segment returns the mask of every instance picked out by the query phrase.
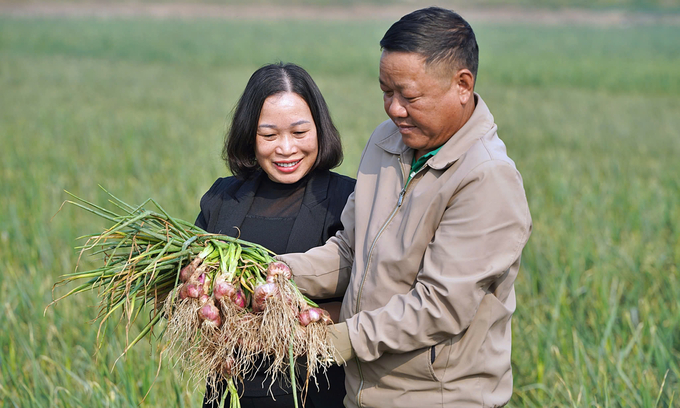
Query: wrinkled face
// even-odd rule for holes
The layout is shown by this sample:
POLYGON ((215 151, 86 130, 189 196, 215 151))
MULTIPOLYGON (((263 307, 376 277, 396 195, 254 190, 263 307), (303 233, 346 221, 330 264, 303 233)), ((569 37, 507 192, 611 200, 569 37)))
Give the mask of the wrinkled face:
POLYGON ((442 69, 425 66, 425 58, 416 53, 383 51, 380 63, 380 86, 384 96, 384 109, 393 122, 398 126, 404 143, 415 150, 417 158, 443 144, 468 120, 463 108, 469 97, 466 92, 462 92, 458 82, 458 74, 448 74, 442 69))
POLYGON ((270 96, 264 101, 258 123, 255 147, 255 155, 258 163, 272 181, 288 184, 297 182, 311 170, 315 163, 318 153, 318 144, 316 127, 309 107, 302 97, 292 92, 285 92, 270 96))

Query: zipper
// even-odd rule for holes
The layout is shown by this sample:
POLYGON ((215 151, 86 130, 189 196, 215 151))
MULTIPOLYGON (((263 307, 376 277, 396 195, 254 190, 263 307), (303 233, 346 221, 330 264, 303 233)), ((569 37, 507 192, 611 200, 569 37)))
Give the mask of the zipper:
MULTIPOLYGON (((369 250, 367 258, 367 263, 365 267, 357 298, 355 310, 355 315, 360 310, 361 296, 367 272, 371 263, 371 255, 379 238, 396 214, 398 210, 402 205, 404 196, 407 188, 410 183, 409 179, 406 184, 402 189, 399 194, 397 203, 387 220, 383 225, 374 239, 369 250)), ((398 161, 402 176, 402 180, 406 178, 403 169, 401 155, 398 155, 398 161)))
MULTIPOLYGON (((381 228, 371 244, 367 258, 368 259, 362 278, 356 302, 355 315, 360 309, 361 297, 366 276, 371 263, 371 255, 376 244, 381 235, 392 220, 401 206, 408 187, 413 179, 425 166, 424 166, 413 176, 407 179, 403 169, 401 155, 398 155, 398 161, 402 176, 402 180, 406 179, 407 181, 399 194, 397 203, 391 214, 381 228)), ((355 359, 359 373, 360 381, 359 388, 356 396, 357 404, 361 408, 361 394, 363 389, 364 379, 361 368, 361 363, 356 355, 355 359)))
MULTIPOLYGON (((387 220, 378 233, 372 244, 367 257, 368 261, 363 274, 356 305, 355 314, 360 310, 360 306, 361 296, 367 272, 370 265, 371 255, 378 239, 394 217, 402 203, 408 184, 400 192, 397 204, 387 220)), ((359 372, 360 382, 356 398, 358 407, 361 407, 361 393, 363 388, 364 380, 359 359, 355 356, 357 367, 359 372)))

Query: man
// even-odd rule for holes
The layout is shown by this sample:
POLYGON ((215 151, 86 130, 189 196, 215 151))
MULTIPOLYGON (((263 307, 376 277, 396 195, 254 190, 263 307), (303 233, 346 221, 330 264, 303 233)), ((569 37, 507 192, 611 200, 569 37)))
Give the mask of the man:
POLYGON ((521 252, 531 232, 531 220, 520 175, 497 135, 493 117, 474 87, 477 72, 478 50, 473 31, 466 21, 454 12, 439 8, 427 8, 408 14, 390 28, 381 41, 380 86, 384 94, 384 107, 390 119, 377 127, 364 150, 358 172, 356 187, 346 206, 341 219, 345 229, 321 246, 305 253, 281 256, 291 267, 297 284, 313 297, 330 297, 345 293, 339 323, 332 328, 339 361, 345 361, 347 398, 343 401, 347 407, 495 407, 505 405, 512 395, 511 350, 511 316, 515 308, 514 281, 519 270, 521 252))

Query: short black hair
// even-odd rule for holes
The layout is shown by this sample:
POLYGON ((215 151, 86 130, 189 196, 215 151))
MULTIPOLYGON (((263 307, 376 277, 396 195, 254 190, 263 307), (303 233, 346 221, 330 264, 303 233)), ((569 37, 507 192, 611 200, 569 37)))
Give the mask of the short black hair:
POLYGON ((380 42, 381 49, 390 52, 396 51, 416 53, 424 57, 426 65, 441 64, 453 71, 465 68, 471 71, 475 80, 477 76, 478 60, 478 47, 475 35, 470 25, 458 14, 450 10, 437 7, 430 7, 414 11, 404 16, 390 27, 380 42))
POLYGON ((263 66, 252 74, 235 108, 230 127, 226 135, 222 156, 233 175, 244 179, 254 174, 259 168, 255 154, 255 141, 258 123, 264 101, 270 96, 284 92, 292 92, 303 98, 309 107, 316 126, 318 142, 318 154, 312 170, 328 170, 337 166, 342 162, 343 156, 339 133, 332 121, 328 107, 320 91, 308 72, 296 64, 280 62, 263 66))

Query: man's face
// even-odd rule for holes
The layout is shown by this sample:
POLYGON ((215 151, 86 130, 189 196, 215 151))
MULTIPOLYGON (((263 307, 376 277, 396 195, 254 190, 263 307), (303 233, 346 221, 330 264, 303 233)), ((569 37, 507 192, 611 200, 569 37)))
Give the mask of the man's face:
POLYGON ((437 67, 426 67, 425 58, 416 53, 383 51, 380 62, 380 86, 384 96, 384 109, 393 122, 398 126, 404 143, 415 150, 417 158, 445 143, 453 134, 459 130, 468 119, 471 112, 467 103, 472 95, 472 90, 460 84, 460 74, 463 70, 448 75, 445 70, 437 67))

